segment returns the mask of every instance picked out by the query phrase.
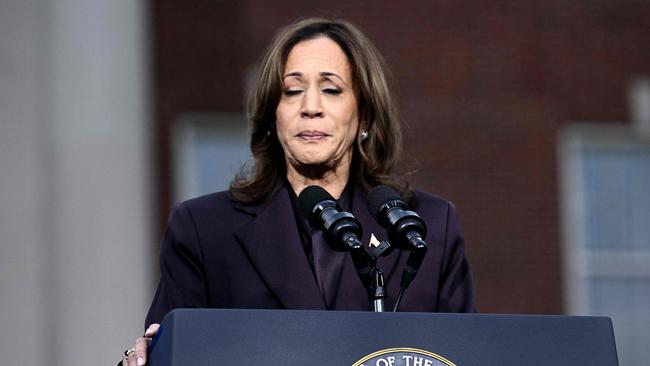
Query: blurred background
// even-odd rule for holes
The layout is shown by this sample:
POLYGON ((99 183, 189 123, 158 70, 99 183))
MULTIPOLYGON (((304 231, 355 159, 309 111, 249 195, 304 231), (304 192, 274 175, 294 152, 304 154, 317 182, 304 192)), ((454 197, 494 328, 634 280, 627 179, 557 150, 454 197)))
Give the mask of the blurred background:
POLYGON ((650 2, 642 0, 514 1, 314 1, 252 1, 0 0, 0 355, 19 365, 115 364, 122 352, 142 330, 144 317, 156 285, 158 244, 171 206, 180 200, 225 188, 241 162, 248 159, 244 97, 257 60, 278 28, 305 16, 342 17, 358 25, 381 50, 398 81, 406 148, 400 169, 416 187, 447 198, 457 205, 475 278, 478 309, 488 313, 603 315, 613 317, 621 366, 646 365, 650 355, 650 49, 650 2))

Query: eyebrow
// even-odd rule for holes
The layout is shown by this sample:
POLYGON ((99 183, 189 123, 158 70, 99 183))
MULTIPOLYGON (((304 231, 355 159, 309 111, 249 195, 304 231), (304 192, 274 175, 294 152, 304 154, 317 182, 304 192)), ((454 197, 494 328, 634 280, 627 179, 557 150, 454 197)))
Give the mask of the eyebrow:
MULTIPOLYGON (((346 83, 344 79, 342 77, 335 73, 327 71, 323 71, 318 74, 322 77, 329 77, 333 76, 339 79, 343 82, 346 83)), ((292 72, 287 74, 283 76, 283 79, 289 77, 293 76, 298 77, 302 77, 304 74, 302 72, 296 71, 297 72, 292 72)))

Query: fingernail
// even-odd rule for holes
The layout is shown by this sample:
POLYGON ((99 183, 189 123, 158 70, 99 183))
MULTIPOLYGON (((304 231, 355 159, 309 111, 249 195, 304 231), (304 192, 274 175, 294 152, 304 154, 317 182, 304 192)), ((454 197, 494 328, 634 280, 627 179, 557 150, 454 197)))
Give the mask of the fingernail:
POLYGON ((140 356, 137 360, 137 364, 140 366, 144 365, 145 363, 144 359, 141 357, 140 356))

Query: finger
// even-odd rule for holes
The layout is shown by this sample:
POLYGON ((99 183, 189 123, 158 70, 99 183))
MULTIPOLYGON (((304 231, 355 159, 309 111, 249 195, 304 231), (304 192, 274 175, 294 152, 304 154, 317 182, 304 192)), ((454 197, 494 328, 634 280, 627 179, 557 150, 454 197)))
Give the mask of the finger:
POLYGON ((135 354, 135 352, 131 352, 128 356, 125 357, 125 361, 123 363, 124 365, 133 366, 137 366, 135 354))
POLYGON ((160 326, 160 325, 156 323, 152 323, 147 329, 144 334, 144 336, 150 338, 154 336, 157 332, 160 326))
POLYGON ((145 364, 146 363, 147 355, 147 351, 148 339, 143 337, 141 337, 136 340, 135 347, 136 348, 134 357, 136 360, 136 364, 137 366, 141 366, 145 364))
POLYGON ((136 352, 130 352, 128 356, 126 358, 126 362, 123 364, 130 366, 138 366, 137 361, 137 357, 136 352))

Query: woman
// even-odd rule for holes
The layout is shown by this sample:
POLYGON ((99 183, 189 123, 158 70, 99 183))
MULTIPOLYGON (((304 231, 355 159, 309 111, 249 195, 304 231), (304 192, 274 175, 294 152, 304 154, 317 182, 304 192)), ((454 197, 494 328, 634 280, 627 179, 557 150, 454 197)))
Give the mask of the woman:
MULTIPOLYGON (((425 193, 408 190, 391 176, 391 172, 397 161, 401 139, 396 108, 382 57, 366 37, 348 22, 317 19, 306 19, 287 27, 278 34, 261 62, 256 84, 249 99, 249 113, 252 127, 251 146, 255 163, 236 177, 228 191, 201 197, 182 203, 174 208, 161 245, 161 280, 146 320, 147 331, 124 356, 129 365, 145 364, 147 341, 154 335, 163 316, 174 308, 189 307, 362 310, 368 310, 367 295, 347 254, 331 250, 319 230, 313 230, 298 212, 296 196, 308 185, 320 185, 338 199, 343 210, 352 212, 364 228, 363 243, 368 243, 371 235, 386 239, 386 233, 373 219, 365 206, 365 196, 370 188, 380 184, 396 187, 427 223, 429 251, 418 275, 403 298, 401 311, 424 311, 465 312, 474 310, 472 282, 454 209, 450 203, 425 193)), ((399 289, 399 275, 407 256, 397 251, 378 262, 386 274, 388 294, 387 306, 391 306, 399 289)))

